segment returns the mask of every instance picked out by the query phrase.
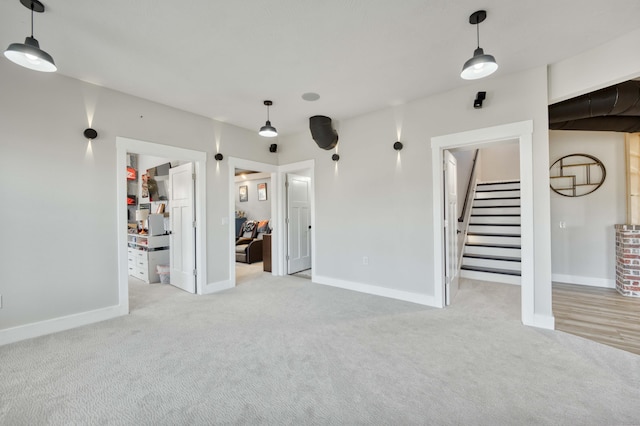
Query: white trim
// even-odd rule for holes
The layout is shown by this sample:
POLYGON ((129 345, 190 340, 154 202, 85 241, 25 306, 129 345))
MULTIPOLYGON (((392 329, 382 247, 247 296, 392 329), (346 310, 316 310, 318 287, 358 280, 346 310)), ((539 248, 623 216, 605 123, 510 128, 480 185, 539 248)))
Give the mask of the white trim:
POLYGON ((231 281, 232 280, 223 280, 225 281, 220 281, 212 283, 208 283, 204 289, 202 294, 210 294, 215 293, 232 288, 234 287, 234 286, 231 281))
POLYGON ((394 299, 434 307, 439 307, 434 297, 429 295, 404 291, 355 282, 316 275, 312 282, 317 284, 330 286, 362 293, 394 299))
POLYGON ((276 229, 278 240, 274 244, 276 251, 279 255, 277 268, 274 268, 274 275, 278 275, 283 276, 287 274, 287 263, 286 259, 287 249, 287 242, 285 218, 287 214, 286 183, 286 174, 293 173, 308 172, 311 179, 310 184, 311 235, 311 242, 312 264, 311 268, 312 276, 311 278, 314 282, 316 278, 316 248, 315 244, 316 240, 315 211, 315 160, 305 160, 303 161, 282 165, 278 167, 278 178, 277 183, 280 189, 278 204, 278 216, 280 220, 276 229))
POLYGON ((555 282, 563 283, 580 285, 596 287, 609 288, 616 289, 616 283, 614 279, 600 278, 580 276, 560 274, 552 274, 552 281, 555 282))
POLYGON ((0 345, 8 344, 24 340, 67 330, 94 323, 114 318, 128 314, 128 306, 118 305, 95 310, 51 319, 6 329, 0 330, 0 345))
POLYGON ((533 322, 527 325, 535 327, 544 329, 555 330, 555 319, 553 316, 534 314, 533 317, 533 322))
POLYGON ((206 209, 206 169, 207 153, 173 146, 148 142, 122 137, 116 137, 116 159, 117 197, 116 201, 118 215, 117 219, 118 251, 119 305, 128 307, 127 246, 127 208, 125 202, 127 193, 126 182, 126 158, 127 152, 190 161, 194 163, 195 185, 195 215, 197 226, 195 242, 196 246, 196 262, 198 274, 196 280, 196 293, 200 295, 204 294, 207 275, 207 250, 206 239, 207 231, 206 226, 207 222, 206 209))
MULTIPOLYGON (((518 140, 520 155, 521 227, 522 265, 521 288, 521 314, 523 324, 537 326, 538 321, 535 316, 535 287, 533 193, 533 151, 532 146, 533 120, 527 120, 508 124, 431 138, 432 155, 433 221, 434 237, 433 241, 434 271, 434 298, 438 307, 444 307, 444 280, 443 257, 442 251, 444 246, 443 215, 443 150, 453 148, 467 148, 493 144, 501 141, 518 140)), ((549 321, 545 320, 543 324, 548 325, 549 321)))
MULTIPOLYGON (((228 178, 229 186, 228 203, 229 207, 227 220, 228 224, 228 241, 229 279, 220 290, 235 287, 236 283, 235 258, 235 199, 236 195, 235 186, 235 168, 257 171, 270 174, 272 191, 270 196, 271 208, 271 221, 270 226, 276 231, 272 237, 272 245, 276 246, 278 239, 278 230, 282 228, 278 209, 279 191, 279 187, 277 184, 277 176, 278 166, 273 164, 264 163, 233 157, 228 157, 228 178)), ((272 253, 272 265, 277 263, 277 259, 280 254, 276 252, 272 253)), ((272 275, 277 275, 277 270, 272 268, 272 275)))

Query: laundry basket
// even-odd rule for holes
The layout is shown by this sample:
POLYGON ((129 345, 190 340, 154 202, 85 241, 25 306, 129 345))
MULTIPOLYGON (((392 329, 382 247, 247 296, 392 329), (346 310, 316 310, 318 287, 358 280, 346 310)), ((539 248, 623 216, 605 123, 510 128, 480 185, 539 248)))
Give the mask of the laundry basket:
POLYGON ((168 265, 157 265, 157 271, 159 275, 160 279, 160 283, 165 284, 169 284, 170 282, 170 266, 168 265))

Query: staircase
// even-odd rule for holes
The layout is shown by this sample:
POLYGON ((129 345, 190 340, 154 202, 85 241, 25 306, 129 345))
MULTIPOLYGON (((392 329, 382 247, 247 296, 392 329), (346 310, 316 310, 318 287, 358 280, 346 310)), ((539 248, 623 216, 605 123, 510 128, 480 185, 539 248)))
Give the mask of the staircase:
POLYGON ((521 268, 520 190, 520 181, 515 181, 502 182, 482 183, 477 184, 469 222, 460 273, 460 277, 472 279, 513 284, 520 284, 521 268))

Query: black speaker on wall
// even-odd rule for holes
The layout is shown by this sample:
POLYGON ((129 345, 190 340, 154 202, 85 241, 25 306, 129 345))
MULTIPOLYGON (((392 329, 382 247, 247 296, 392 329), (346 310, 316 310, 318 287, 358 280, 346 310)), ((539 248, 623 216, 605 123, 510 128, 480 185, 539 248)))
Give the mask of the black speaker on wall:
POLYGON ((273 153, 277 152, 277 144, 271 144, 269 147, 269 152, 273 153))
POLYGON ((338 135, 336 131, 333 127, 331 118, 318 115, 310 117, 309 121, 310 123, 310 129, 312 137, 318 146, 323 149, 328 150, 334 149, 338 142, 338 135))

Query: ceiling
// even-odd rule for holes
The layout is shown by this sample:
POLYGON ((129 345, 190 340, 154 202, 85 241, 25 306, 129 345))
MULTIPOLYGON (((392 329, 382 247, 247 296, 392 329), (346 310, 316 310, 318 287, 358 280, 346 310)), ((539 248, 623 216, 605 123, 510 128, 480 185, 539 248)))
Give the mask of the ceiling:
MULTIPOLYGON (((563 0, 512 1, 432 0, 244 0, 240 1, 202 0, 42 0, 48 10, 35 16, 34 36, 40 41, 41 48, 53 56, 61 74, 257 131, 266 119, 265 99, 273 100, 269 118, 283 135, 308 129, 308 117, 319 114, 341 120, 470 84, 459 77, 460 69, 476 48, 476 30, 467 19, 476 9, 487 9, 488 19, 480 25, 480 44, 500 65, 495 77, 555 62, 601 44, 640 27, 640 1, 563 0), (300 98, 304 92, 317 92, 322 98, 312 103, 300 98)), ((17 0, 0 1, 0 44, 4 50, 10 43, 22 42, 30 31, 30 12, 17 0)))

